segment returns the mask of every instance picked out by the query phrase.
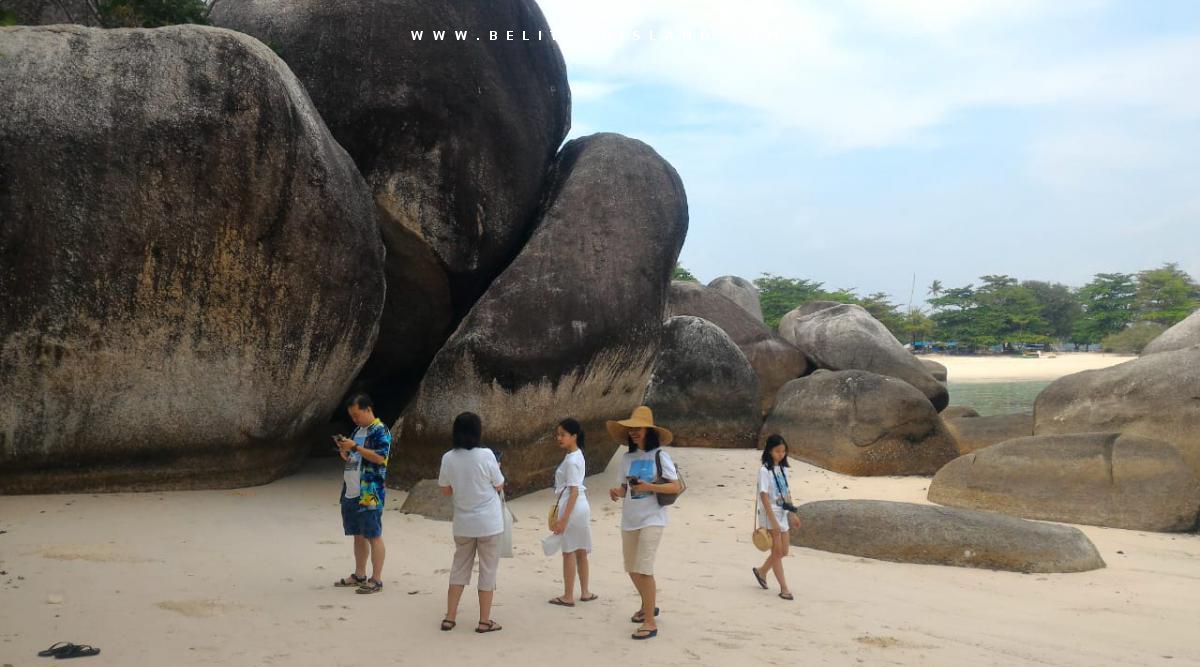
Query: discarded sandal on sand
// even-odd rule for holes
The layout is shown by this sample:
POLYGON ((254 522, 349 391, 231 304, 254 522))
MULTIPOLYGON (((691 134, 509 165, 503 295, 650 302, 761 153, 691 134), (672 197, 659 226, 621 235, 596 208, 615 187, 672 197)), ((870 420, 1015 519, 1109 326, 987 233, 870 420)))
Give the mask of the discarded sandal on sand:
POLYGON ((94 656, 100 654, 100 649, 87 645, 72 645, 66 652, 55 654, 56 659, 64 659, 94 656))
POLYGON ((57 642, 46 649, 38 652, 38 657, 56 657, 60 654, 65 653, 73 649, 76 645, 70 642, 57 642))

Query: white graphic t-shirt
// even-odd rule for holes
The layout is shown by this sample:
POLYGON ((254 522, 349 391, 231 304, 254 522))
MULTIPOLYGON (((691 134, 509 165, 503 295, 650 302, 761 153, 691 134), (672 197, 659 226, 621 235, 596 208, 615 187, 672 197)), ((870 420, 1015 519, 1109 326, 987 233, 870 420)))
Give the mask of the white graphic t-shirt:
MULTIPOLYGON (((358 499, 361 493, 360 482, 362 463, 362 456, 356 452, 349 452, 344 466, 345 498, 350 499, 358 499)), ((364 445, 368 429, 360 427, 355 430, 352 439, 360 448, 364 445)))
MULTIPOLYGON (((622 510, 622 530, 627 531, 639 530, 649 526, 667 526, 667 512, 665 507, 659 505, 654 493, 637 493, 627 490, 622 510)), ((617 484, 625 484, 630 476, 636 477, 642 482, 653 482, 656 476, 656 452, 661 452, 662 477, 667 480, 678 480, 678 474, 675 466, 669 455, 664 451, 659 449, 649 452, 636 450, 632 453, 625 453, 622 459, 621 476, 617 484)))

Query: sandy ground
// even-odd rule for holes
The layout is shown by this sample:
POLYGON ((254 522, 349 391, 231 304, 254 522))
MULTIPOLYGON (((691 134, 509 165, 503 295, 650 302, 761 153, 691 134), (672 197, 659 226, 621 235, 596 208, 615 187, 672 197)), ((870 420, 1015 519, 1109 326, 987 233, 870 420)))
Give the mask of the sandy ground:
MULTIPOLYGON (((361 596, 329 584, 352 569, 350 540, 341 535, 336 499, 340 472, 333 459, 314 461, 300 474, 265 486, 235 491, 0 497, 0 502, 0 665, 48 664, 34 653, 58 640, 95 644, 104 651, 83 665, 361 665, 365 664, 646 665, 1200 665, 1195 629, 1200 602, 1200 537, 1084 527, 1110 567, 1083 574, 1037 575, 890 563, 795 548, 785 567, 798 600, 788 603, 756 586, 749 571, 762 557, 749 543, 757 452, 675 450, 691 489, 674 508, 658 561, 661 635, 645 643, 629 640, 637 599, 620 565, 618 506, 606 499, 607 474, 588 479, 594 514, 593 588, 601 598, 569 610, 545 604, 562 590, 560 557, 544 558, 539 547, 549 490, 515 500, 517 558, 502 561, 495 617, 506 629, 490 636, 472 633, 477 605, 469 588, 456 631, 439 632, 451 547, 449 524, 399 514, 403 493, 392 492, 384 523, 388 554, 383 595, 361 596)), ((799 499, 872 498, 924 502, 927 478, 855 479, 796 463, 793 485, 799 499)))
POLYGON ((950 382, 1006 382, 1028 380, 1053 380, 1063 376, 1087 370, 1105 368, 1132 360, 1136 356, 1098 353, 1045 353, 1039 358, 1027 358, 1012 356, 977 356, 923 355, 919 357, 946 365, 950 382))

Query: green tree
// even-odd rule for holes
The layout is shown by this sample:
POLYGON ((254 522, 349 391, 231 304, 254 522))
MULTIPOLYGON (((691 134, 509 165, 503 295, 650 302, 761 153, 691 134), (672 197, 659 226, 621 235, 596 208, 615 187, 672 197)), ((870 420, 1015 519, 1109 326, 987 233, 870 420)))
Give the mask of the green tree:
POLYGON ((1136 287, 1132 274, 1116 273, 1101 273, 1095 275, 1092 281, 1079 290, 1078 294, 1083 314, 1076 320, 1070 339, 1077 344, 1088 344, 1099 343, 1107 336, 1121 331, 1135 318, 1134 306, 1136 294, 1136 287))
POLYGON ((1132 324, 1119 332, 1108 335, 1100 342, 1104 352, 1123 354, 1140 354, 1147 345, 1165 331, 1166 327, 1158 323, 1142 321, 1132 324))
POLYGON ((1162 267, 1139 272, 1136 279, 1137 284, 1134 305, 1136 319, 1160 324, 1169 327, 1190 315, 1197 308, 1196 292, 1198 287, 1189 274, 1182 270, 1174 263, 1166 263, 1162 267))
POLYGON ((776 329, 782 317, 788 312, 805 303, 826 298, 830 295, 822 289, 824 283, 803 279, 787 278, 766 273, 753 281, 759 291, 764 320, 768 327, 776 329))
POLYGON ((1041 307, 1041 316, 1047 325, 1047 335, 1059 340, 1066 340, 1070 338, 1076 322, 1082 313, 1082 308, 1076 294, 1067 286, 1060 283, 1051 283, 1031 280, 1021 282, 1022 286, 1030 290, 1041 307))
POLYGON ((944 289, 940 296, 927 300, 935 311, 931 317, 935 324, 939 339, 945 342, 957 343, 967 347, 973 347, 983 343, 976 342, 982 337, 982 330, 976 318, 979 307, 973 283, 964 287, 944 289))
POLYGON ((150 28, 181 24, 210 24, 209 15, 219 0, 85 0, 85 4, 94 21, 101 26, 107 28, 139 27, 150 28))
POLYGON ((685 267, 681 264, 677 263, 673 272, 672 280, 681 281, 699 282, 699 280, 685 267))
POLYGON ((939 297, 943 291, 944 287, 941 281, 934 279, 928 288, 928 294, 930 298, 935 299, 939 297))

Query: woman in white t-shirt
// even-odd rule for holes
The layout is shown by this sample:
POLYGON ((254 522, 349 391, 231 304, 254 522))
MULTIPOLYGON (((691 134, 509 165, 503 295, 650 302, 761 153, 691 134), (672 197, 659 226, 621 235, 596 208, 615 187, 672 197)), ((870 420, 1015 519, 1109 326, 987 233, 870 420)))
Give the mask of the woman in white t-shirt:
POLYGON ((640 406, 633 411, 629 420, 607 421, 608 431, 615 440, 628 446, 620 467, 621 484, 608 491, 613 502, 623 499, 622 516, 622 544, 625 568, 641 597, 642 606, 630 619, 641 626, 632 636, 636 641, 656 637, 658 630, 655 618, 659 611, 656 605, 656 584, 654 576, 654 560, 667 520, 666 508, 659 504, 656 494, 680 493, 681 489, 675 465, 668 454, 658 448, 670 443, 674 437, 669 430, 655 425, 650 407, 640 406), (654 483, 661 476, 663 482, 654 483))
POLYGON ((787 586, 783 568, 783 558, 788 555, 789 535, 789 526, 799 528, 799 520, 797 515, 785 508, 792 506, 786 471, 788 467, 786 442, 779 434, 772 434, 767 439, 762 455, 762 466, 759 470, 757 489, 757 508, 759 525, 768 528, 772 537, 772 546, 770 554, 762 566, 752 569, 755 579, 764 590, 768 588, 766 575, 773 570, 781 589, 779 597, 785 600, 795 599, 787 586))
POLYGON ((549 600, 550 604, 569 607, 574 607, 574 585, 577 572, 580 584, 580 602, 595 601, 599 597, 590 592, 588 554, 592 549, 590 526, 590 508, 584 484, 586 464, 583 452, 585 433, 577 420, 568 418, 562 421, 555 430, 556 441, 567 453, 556 471, 554 490, 557 500, 557 520, 553 528, 554 534, 561 535, 562 544, 564 595, 549 600))
POLYGON ((501 498, 504 480, 495 454, 490 449, 480 446, 482 427, 480 417, 466 411, 455 418, 452 431, 453 449, 442 457, 438 483, 444 495, 453 497, 453 534, 456 548, 450 573, 446 615, 440 629, 447 632, 455 627, 458 605, 465 588, 469 584, 477 554, 479 568, 478 591, 480 613, 476 633, 494 632, 503 629, 490 616, 498 566, 500 538, 504 528, 501 498))

